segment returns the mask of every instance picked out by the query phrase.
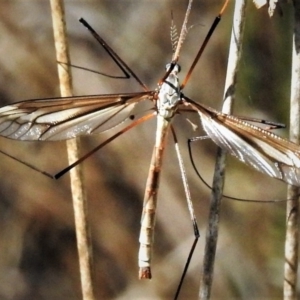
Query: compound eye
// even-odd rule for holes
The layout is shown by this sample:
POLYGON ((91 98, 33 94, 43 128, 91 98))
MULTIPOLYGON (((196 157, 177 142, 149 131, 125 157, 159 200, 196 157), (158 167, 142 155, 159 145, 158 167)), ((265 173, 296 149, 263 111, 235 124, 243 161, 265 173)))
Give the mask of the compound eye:
POLYGON ((179 73, 181 70, 181 66, 178 64, 176 64, 174 68, 174 71, 176 68, 176 72, 179 73))
POLYGON ((180 65, 176 63, 175 65, 171 63, 168 63, 166 66, 166 70, 167 72, 170 68, 170 67, 174 66, 173 67, 172 71, 178 73, 182 70, 181 69, 180 65))

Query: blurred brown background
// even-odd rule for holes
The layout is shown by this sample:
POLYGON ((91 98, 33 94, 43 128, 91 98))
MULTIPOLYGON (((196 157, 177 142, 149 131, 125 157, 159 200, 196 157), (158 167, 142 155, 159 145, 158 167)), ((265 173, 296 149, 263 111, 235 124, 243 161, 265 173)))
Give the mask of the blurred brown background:
MULTIPOLYGON (((153 280, 139 282, 137 260, 139 227, 143 196, 154 140, 155 122, 151 121, 130 131, 107 146, 83 164, 94 252, 96 291, 97 299, 171 299, 174 295, 193 237, 192 226, 188 214, 177 162, 171 137, 166 151, 160 187, 153 266, 153 280)), ((0 300, 81 299, 72 205, 67 175, 56 183, 6 157, 0 156, 0 300)), ((171 57, 170 30, 171 10, 179 31, 188 1, 105 0, 67 1, 65 5, 72 63, 77 65, 113 74, 120 72, 77 19, 84 17, 150 88, 154 89, 171 57)), ((220 234, 216 260, 212 299, 282 299, 284 230, 285 225, 284 204, 252 204, 224 199, 221 209, 220 234)), ((26 1, 0 0, 0 81, 1 105, 27 99, 59 96, 59 92, 49 2, 45 0, 26 1)), ((235 113, 287 123, 289 110, 292 16, 292 6, 282 5, 282 15, 276 13, 272 20, 268 17, 266 9, 257 10, 249 1, 246 18, 246 26, 235 113)), ((185 90, 185 94, 193 99, 219 109, 222 101, 234 2, 231 1, 223 18, 185 90)), ((182 291, 181 299, 196 299, 200 277, 209 204, 209 191, 196 176, 187 155, 186 138, 202 134, 202 129, 194 133, 186 119, 179 116, 174 121, 184 158, 191 190, 202 235, 182 291)), ((225 191, 228 195, 250 199, 285 199, 285 184, 257 173, 233 159, 229 159, 225 191)), ((18 142, 0 138, 1 149, 54 174, 67 164, 64 142, 18 142)), ((223 1, 195 1, 189 24, 193 26, 190 30, 183 48, 180 63, 185 74, 223 1)), ((75 95, 141 91, 135 80, 115 80, 73 69, 75 95)), ((216 148, 209 140, 194 145, 194 153, 200 173, 211 183, 216 148)), ((82 139, 83 154, 108 137, 109 133, 82 139)), ((278 133, 286 136, 286 130, 278 133)))

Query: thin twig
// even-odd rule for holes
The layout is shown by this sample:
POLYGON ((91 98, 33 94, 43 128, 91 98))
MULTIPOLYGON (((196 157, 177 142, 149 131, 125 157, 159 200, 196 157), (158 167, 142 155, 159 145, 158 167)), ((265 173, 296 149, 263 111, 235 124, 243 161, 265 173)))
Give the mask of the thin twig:
MULTIPOLYGON (((225 175, 226 152, 218 148, 214 175, 212 188, 211 203, 209 217, 209 222, 206 237, 206 241, 203 268, 200 284, 199 297, 202 300, 210 298, 211 289, 213 280, 213 273, 218 234, 220 207, 224 183, 225 175)), ((233 19, 233 24, 231 37, 229 58, 228 62, 223 105, 222 112, 229 114, 231 115, 234 95, 234 89, 236 82, 236 76, 238 67, 238 63, 241 56, 242 41, 244 25, 245 15, 246 0, 235 1, 235 9, 233 19)))
MULTIPOLYGON (((286 227, 285 250, 284 281, 284 299, 288 300, 297 299, 297 281, 298 259, 299 237, 299 187, 288 185, 287 199, 292 199, 287 201, 286 216, 286 227)), ((300 124, 300 119, 299 115, 300 109, 300 48, 297 41, 299 35, 300 23, 300 0, 294 1, 295 17, 294 23, 295 21, 293 40, 292 71, 291 89, 290 110, 290 140, 299 144, 300 136, 299 128, 300 124)))
MULTIPOLYGON (((84 300, 95 300, 93 289, 92 272, 92 255, 90 233, 88 228, 87 213, 87 206, 80 165, 70 171, 70 181, 72 193, 76 232, 80 271, 81 278, 82 294, 84 300)), ((63 64, 57 64, 60 83, 61 96, 65 97, 72 96, 72 81, 70 67, 70 62, 66 32, 65 16, 64 11, 63 0, 50 0, 52 13, 53 26, 57 61, 65 63, 63 64)), ((68 160, 70 164, 79 159, 79 150, 80 146, 78 138, 67 141, 68 160)))

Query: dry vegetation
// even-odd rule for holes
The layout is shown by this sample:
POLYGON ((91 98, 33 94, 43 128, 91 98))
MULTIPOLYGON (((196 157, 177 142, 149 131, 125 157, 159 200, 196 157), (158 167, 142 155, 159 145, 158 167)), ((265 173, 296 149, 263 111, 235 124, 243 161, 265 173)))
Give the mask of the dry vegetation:
MULTIPOLYGON (((160 187, 153 270, 154 278, 150 281, 138 281, 137 257, 139 226, 143 195, 154 138, 155 123, 151 122, 133 130, 112 143, 84 163, 85 182, 87 187, 94 252, 96 291, 98 299, 170 299, 174 294, 193 237, 177 163, 171 139, 168 146, 160 187)), ((0 299, 81 299, 72 205, 67 176, 57 182, 52 181, 1 155, 0 160, 0 299)), ((185 1, 91 1, 66 1, 67 22, 72 62, 77 65, 115 74, 118 70, 78 21, 82 16, 90 23, 150 88, 154 88, 171 56, 169 32, 171 10, 179 28, 185 9, 185 1)), ((222 205, 220 238, 217 254, 212 298, 278 299, 282 296, 284 233, 284 204, 250 204, 225 200, 222 205)), ((13 1, 0 1, 0 81, 1 105, 25 99, 59 96, 49 2, 45 0, 35 1, 13 1)), ((266 11, 256 9, 249 3, 235 114, 249 115, 286 123, 288 109, 291 31, 290 7, 283 7, 283 16, 276 15, 270 20, 266 11)), ((227 11, 185 91, 191 98, 217 108, 221 106, 233 7, 232 2, 227 11)), ((230 158, 226 182, 226 194, 249 199, 284 199, 285 184, 257 173, 230 158)), ((54 173, 67 164, 64 142, 22 143, 0 138, 0 147, 14 155, 54 173)), ((184 73, 187 69, 222 2, 209 1, 196 1, 190 20, 191 28, 182 51, 181 64, 184 73)), ((195 175, 187 156, 186 139, 203 131, 194 133, 185 119, 179 116, 175 121, 187 169, 191 191, 197 211, 202 237, 205 235, 209 197, 209 192, 195 175)), ((140 91, 140 87, 132 80, 112 80, 90 73, 74 70, 74 86, 76 95, 140 91)), ((182 293, 182 299, 196 299, 200 275, 204 238, 201 239, 182 293)), ((202 174, 209 182, 212 174, 215 146, 206 141, 193 147, 202 174)), ((83 139, 83 153, 104 139, 109 133, 83 139)))

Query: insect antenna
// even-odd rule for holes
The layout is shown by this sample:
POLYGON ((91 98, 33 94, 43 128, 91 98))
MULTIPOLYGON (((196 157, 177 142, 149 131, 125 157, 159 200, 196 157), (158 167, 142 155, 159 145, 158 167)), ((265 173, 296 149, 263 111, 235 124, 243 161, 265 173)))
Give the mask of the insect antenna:
POLYGON ((177 28, 174 22, 173 16, 173 12, 171 10, 171 19, 170 36, 172 48, 172 52, 175 53, 178 42, 179 37, 178 36, 177 28))
POLYGON ((175 66, 176 66, 179 59, 179 58, 181 47, 184 41, 188 30, 187 27, 188 19, 191 11, 193 0, 189 0, 188 6, 186 11, 185 16, 181 30, 178 40, 176 44, 176 48, 174 52, 173 53, 172 60, 168 68, 163 77, 159 82, 158 85, 161 85, 167 78, 173 70, 175 66))
POLYGON ((190 0, 187 8, 184 20, 179 37, 176 47, 175 51, 174 51, 172 59, 172 63, 176 63, 179 59, 179 58, 181 47, 186 37, 187 31, 187 25, 189 16, 191 11, 192 5, 193 0, 190 0))

